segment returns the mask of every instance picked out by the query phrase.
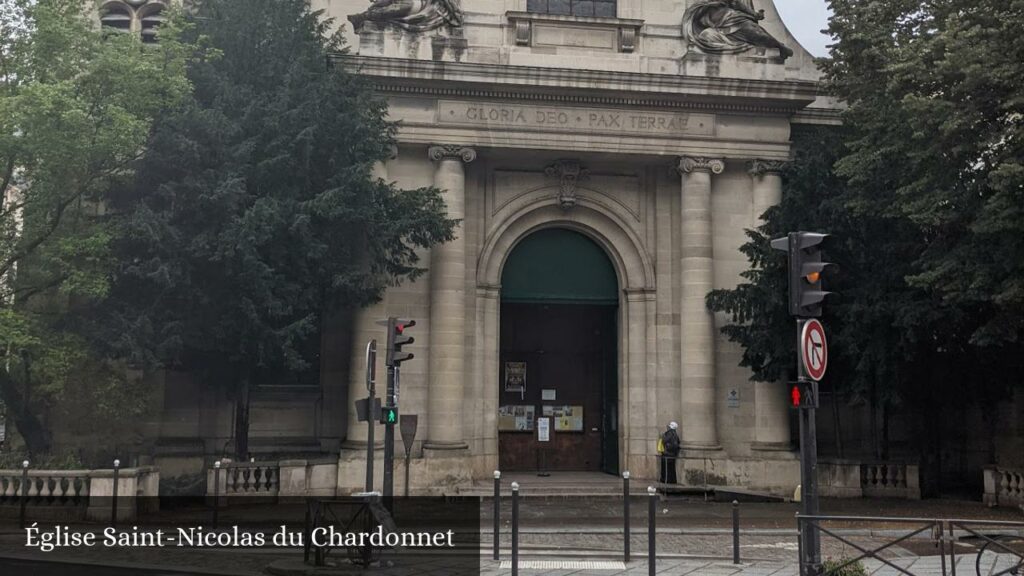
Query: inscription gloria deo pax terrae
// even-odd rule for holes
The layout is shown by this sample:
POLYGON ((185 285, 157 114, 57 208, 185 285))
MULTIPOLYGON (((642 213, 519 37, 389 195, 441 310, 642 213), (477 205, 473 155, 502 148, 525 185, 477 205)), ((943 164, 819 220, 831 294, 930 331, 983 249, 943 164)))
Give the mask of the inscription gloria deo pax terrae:
POLYGON ((602 108, 510 105, 490 103, 447 101, 438 101, 439 123, 494 127, 518 127, 536 129, 584 131, 591 132, 632 133, 644 135, 713 135, 715 122, 714 115, 686 113, 625 110, 602 108))

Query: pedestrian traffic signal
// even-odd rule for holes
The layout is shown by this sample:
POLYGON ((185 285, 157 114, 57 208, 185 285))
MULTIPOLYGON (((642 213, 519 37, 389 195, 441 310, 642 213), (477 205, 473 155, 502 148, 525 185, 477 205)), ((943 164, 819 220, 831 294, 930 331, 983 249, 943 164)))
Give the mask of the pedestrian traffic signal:
POLYGON ((810 380, 801 380, 796 382, 792 382, 789 395, 791 407, 796 408, 819 408, 818 395, 818 383, 810 380))
POLYGON ((773 248, 787 252, 789 257, 789 311, 791 315, 799 317, 820 317, 822 312, 822 302, 831 293, 823 290, 823 273, 838 268, 835 264, 822 261, 821 244, 830 236, 826 234, 807 232, 792 232, 786 237, 772 240, 770 244, 773 248))
POLYGON ((403 362, 412 359, 414 355, 408 352, 402 352, 402 346, 414 343, 414 338, 404 333, 406 329, 411 328, 417 324, 414 320, 395 318, 397 317, 389 317, 387 329, 388 331, 388 338, 386 358, 386 366, 393 367, 397 367, 403 362))
POLYGON ((387 425, 394 425, 398 423, 398 407, 383 407, 381 412, 381 416, 380 423, 387 425))

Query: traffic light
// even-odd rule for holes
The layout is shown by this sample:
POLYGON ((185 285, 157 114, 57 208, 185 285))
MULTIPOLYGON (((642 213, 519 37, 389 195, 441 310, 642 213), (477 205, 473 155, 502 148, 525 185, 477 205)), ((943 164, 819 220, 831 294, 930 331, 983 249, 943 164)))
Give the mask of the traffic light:
POLYGON ((789 311, 791 315, 799 317, 820 317, 822 312, 822 302, 831 293, 823 290, 823 276, 826 271, 838 268, 835 264, 822 261, 821 244, 830 236, 826 234, 807 232, 792 232, 787 237, 771 240, 772 248, 788 252, 789 258, 789 311))
POLYGON ((792 408, 819 408, 818 395, 818 383, 810 380, 802 380, 791 383, 790 393, 789 394, 790 404, 792 408))
POLYGON ((380 424, 389 424, 393 425, 398 424, 398 407, 382 407, 381 413, 380 424))
POLYGON ((415 326, 416 322, 412 320, 389 317, 387 329, 388 331, 388 337, 386 357, 386 365, 390 367, 397 367, 403 362, 412 359, 414 355, 408 352, 402 352, 402 346, 414 343, 414 338, 404 333, 406 329, 415 326))

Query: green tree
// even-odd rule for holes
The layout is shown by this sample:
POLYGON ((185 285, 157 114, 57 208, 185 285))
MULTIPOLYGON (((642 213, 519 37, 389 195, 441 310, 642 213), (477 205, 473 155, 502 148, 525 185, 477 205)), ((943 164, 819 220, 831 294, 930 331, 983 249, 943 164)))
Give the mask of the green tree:
POLYGON ((0 7, 0 251, 0 345, 6 369, 0 370, 0 393, 31 453, 47 452, 51 438, 42 414, 47 404, 65 390, 69 378, 76 378, 86 354, 85 341, 66 329, 65 321, 70 302, 103 296, 107 289, 110 231, 97 217, 107 190, 131 174, 131 164, 145 154, 144 145, 155 115, 186 95, 190 87, 184 73, 186 47, 177 41, 177 29, 170 23, 158 46, 144 46, 139 39, 126 35, 106 38, 91 16, 93 4, 82 0, 15 0, 0 7))
POLYGON ((894 214, 911 219, 926 237, 910 283, 929 289, 946 302, 970 311, 980 319, 970 336, 970 344, 985 348, 1008 346, 1019 352, 1024 332, 1024 83, 1024 35, 1020 34, 1024 3, 1018 0, 871 1, 835 0, 829 30, 838 40, 823 67, 832 91, 849 106, 844 119, 852 132, 846 152, 836 168, 856 191, 860 203, 883 202, 894 214))
POLYGON ((882 203, 862 203, 859 195, 832 168, 845 151, 846 129, 826 128, 804 128, 794 132, 794 162, 785 175, 785 194, 781 204, 768 210, 763 227, 748 233, 751 240, 741 248, 753 265, 737 289, 712 291, 707 298, 710 309, 730 314, 734 323, 723 327, 723 333, 744 347, 743 365, 752 369, 755 380, 782 381, 795 379, 794 321, 786 307, 787 282, 785 253, 770 249, 769 240, 797 230, 822 231, 834 235, 826 247, 827 260, 841 265, 838 274, 825 277, 827 289, 838 295, 825 303, 823 320, 828 329, 830 344, 829 372, 822 388, 845 402, 866 402, 870 407, 876 459, 888 457, 887 431, 890 414, 912 396, 917 406, 956 400, 953 392, 936 396, 937 382, 955 382, 956 366, 964 357, 953 344, 964 329, 965 319, 959 310, 906 280, 916 272, 913 263, 926 241, 920 228, 882 203), (920 392, 927 386, 933 387, 922 402, 920 392))
POLYGON ((394 126, 386 120, 386 104, 363 78, 328 64, 328 56, 344 49, 340 35, 329 33, 330 23, 301 0, 212 0, 202 3, 191 17, 196 35, 205 38, 217 55, 192 62, 188 73, 194 85, 194 98, 161 118, 149 142, 151 153, 139 163, 135 180, 116 204, 118 274, 102 327, 112 354, 126 354, 139 364, 189 371, 211 384, 223 384, 236 399, 235 454, 244 458, 248 451, 248 398, 251 385, 267 378, 287 376, 318 368, 319 328, 325 315, 340 307, 357 307, 378 299, 384 287, 421 275, 416 250, 452 239, 456 222, 446 218, 443 200, 436 189, 401 190, 371 175, 372 165, 392 154, 394 126))

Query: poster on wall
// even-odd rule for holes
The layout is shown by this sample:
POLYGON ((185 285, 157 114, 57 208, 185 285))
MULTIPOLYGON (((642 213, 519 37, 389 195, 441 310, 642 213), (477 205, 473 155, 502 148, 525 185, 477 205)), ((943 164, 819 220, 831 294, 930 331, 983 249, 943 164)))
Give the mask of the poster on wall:
POLYGON ((535 415, 535 407, 531 405, 504 405, 499 407, 498 427, 499 431, 533 431, 535 427, 536 416, 535 415))
POLYGON ((566 405, 564 406, 556 406, 552 407, 552 415, 554 419, 554 427, 555 431, 583 431, 583 406, 577 405, 566 405))
POLYGON ((526 362, 505 362, 505 371, 504 388, 505 392, 519 392, 522 399, 525 395, 526 381, 526 372, 527 366, 526 362))
POLYGON ((550 417, 542 417, 537 420, 538 442, 550 442, 550 417))

